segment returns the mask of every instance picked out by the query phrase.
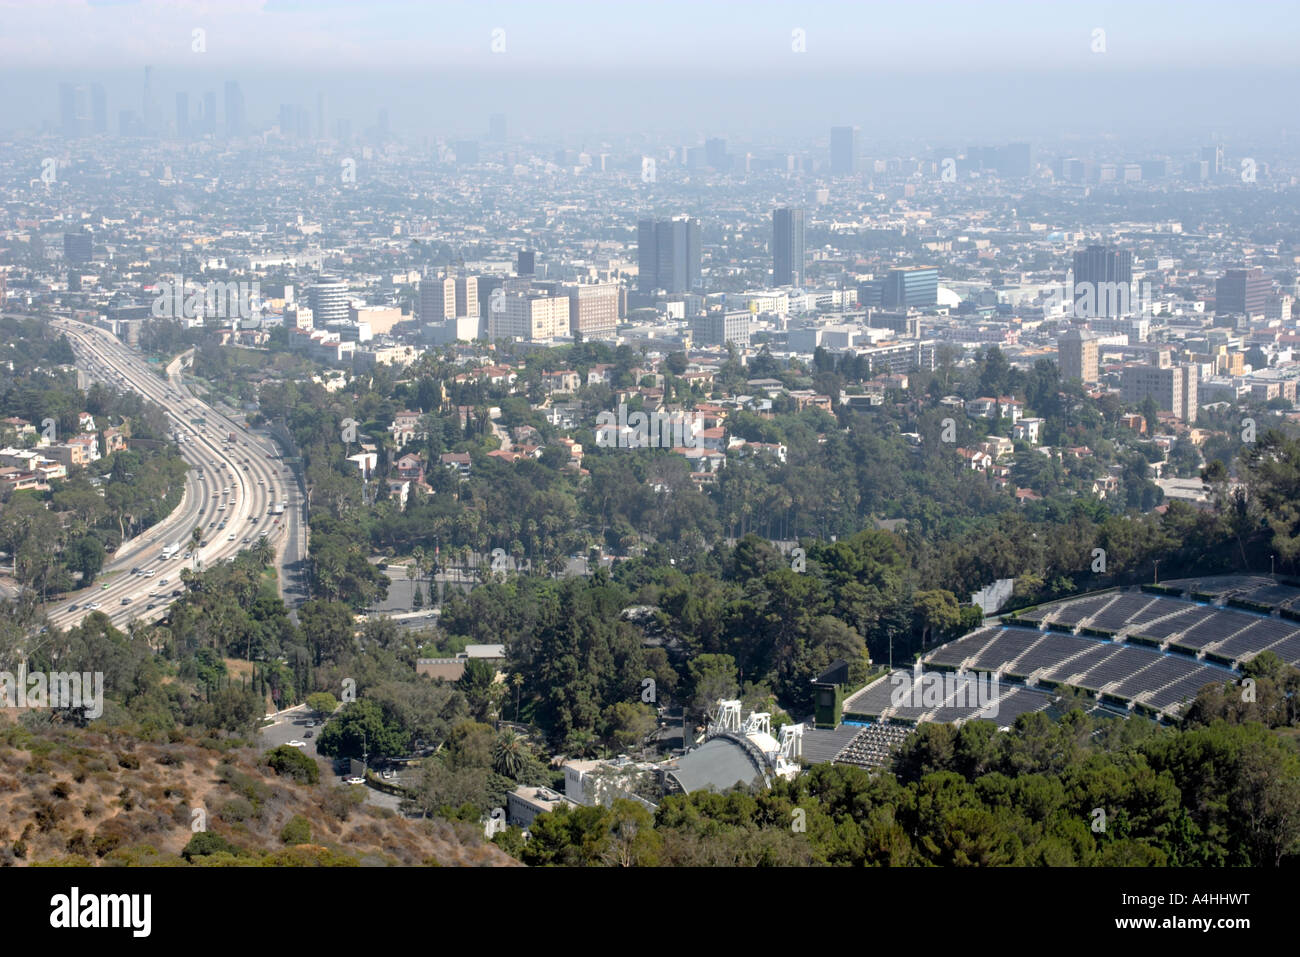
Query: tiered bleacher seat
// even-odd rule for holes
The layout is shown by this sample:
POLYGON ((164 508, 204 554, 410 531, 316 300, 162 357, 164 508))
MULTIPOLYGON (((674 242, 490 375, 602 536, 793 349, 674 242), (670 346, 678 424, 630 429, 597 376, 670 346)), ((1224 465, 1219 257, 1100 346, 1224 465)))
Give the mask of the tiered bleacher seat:
POLYGON ((1242 630, 1253 623, 1248 617, 1242 614, 1214 609, 1199 623, 1187 629, 1184 634, 1171 641, 1175 646, 1198 651, 1210 643, 1222 640, 1242 630))
POLYGON ((889 765, 893 751, 912 733, 912 729, 893 725, 883 725, 877 724, 866 727, 848 743, 834 759, 835 763, 844 763, 870 769, 889 765))
POLYGON ((1082 678, 1074 683, 1078 686, 1090 690, 1100 690, 1115 682, 1121 681, 1153 662, 1157 656, 1157 652, 1130 645, 1120 645, 1115 648, 1114 652, 1093 668, 1082 678))
POLYGON ((1085 673, 1092 668, 1099 665, 1113 654, 1115 650, 1115 646, 1109 643, 1092 642, 1092 646, 1084 648, 1081 653, 1071 656, 1070 659, 1046 670, 1042 677, 1055 681, 1064 681, 1076 674, 1085 673))
POLYGON ((1057 606, 1056 614, 1051 616, 1051 624, 1057 625, 1074 626, 1084 619, 1092 616, 1122 596, 1115 593, 1109 593, 1104 595, 1092 596, 1067 601, 1057 606))
POLYGON ((1154 639, 1162 642, 1171 635, 1186 630, 1211 617, 1216 612, 1212 608, 1180 602, 1172 601, 1167 603, 1176 612, 1162 620, 1151 621, 1132 630, 1132 634, 1154 639))
POLYGON ((1008 629, 990 626, 982 628, 963 637, 939 647, 926 656, 926 661, 938 665, 944 665, 955 668, 960 666, 966 658, 978 654, 1003 632, 1008 629))
POLYGON ((1220 684, 1235 677, 1227 670, 1198 664, 1195 669, 1191 672, 1152 693, 1146 700, 1148 704, 1166 711, 1181 712, 1183 704, 1192 700, 1203 686, 1210 684, 1220 684))
POLYGON ((1029 648, 1044 638, 1043 633, 1022 628, 1003 628, 1000 634, 979 654, 972 665, 973 669, 992 673, 997 672, 1029 648))
POLYGON ((1019 677, 1028 676, 1039 670, 1054 668, 1067 659, 1099 644, 1098 640, 1048 632, 1042 635, 1041 640, 1019 657, 1017 661, 1007 666, 1006 673, 1019 677))
POLYGON ((1114 690, 1115 694, 1130 698, 1138 697, 1141 692, 1155 691, 1196 673, 1205 666, 1195 660, 1179 655, 1161 655, 1153 664, 1121 682, 1114 690))
POLYGON ((1095 615, 1092 620, 1086 623, 1087 627, 1115 633, 1135 624, 1147 621, 1160 616, 1151 614, 1151 610, 1160 605, 1164 600, 1144 594, 1122 594, 1095 615))
POLYGON ((1300 635, 1300 625, 1285 619, 1259 618, 1251 625, 1220 644, 1213 649, 1215 653, 1230 658, 1244 658, 1248 655, 1252 657, 1265 649, 1270 649, 1289 638, 1300 635))

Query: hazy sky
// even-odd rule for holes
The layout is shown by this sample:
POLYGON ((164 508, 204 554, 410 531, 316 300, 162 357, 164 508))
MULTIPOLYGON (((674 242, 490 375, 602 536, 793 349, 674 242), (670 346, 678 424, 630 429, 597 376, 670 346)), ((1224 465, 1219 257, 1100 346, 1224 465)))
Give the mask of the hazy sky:
POLYGON ((395 0, 237 0, 190 2, 177 0, 0 0, 0 61, 16 67, 74 63, 94 68, 150 63, 179 67, 203 56, 219 67, 283 65, 383 69, 395 66, 529 68, 675 65, 735 70, 876 68, 921 71, 1014 64, 1028 68, 1064 68, 1106 63, 1112 67, 1251 67, 1293 59, 1300 30, 1300 3, 1203 0, 1068 3, 953 0, 890 2, 709 2, 705 0, 458 2, 395 0), (793 52, 792 30, 805 30, 806 53, 793 52), (206 30, 206 52, 194 53, 194 29, 206 30), (1093 53, 1095 29, 1105 30, 1105 53, 1093 53), (494 29, 504 36, 504 52, 492 53, 494 29))
POLYGON ((189 92, 192 112, 203 92, 239 79, 254 124, 272 125, 282 101, 314 108, 317 91, 326 94, 330 118, 346 117, 359 133, 386 107, 397 134, 480 136, 492 111, 508 114, 511 134, 590 140, 604 132, 643 132, 650 137, 825 135, 830 124, 857 124, 876 137, 921 135, 962 145, 973 137, 1053 139, 1064 134, 1150 136, 1221 134, 1286 139, 1291 118, 1300 3, 1256 0, 1099 3, 920 0, 854 3, 675 0, 584 2, 408 2, 404 0, 230 0, 206 3, 156 0, 0 0, 0 130, 56 125, 59 81, 105 83, 112 126, 120 109, 140 109, 144 65, 153 66, 156 103, 168 118, 176 91, 189 92))

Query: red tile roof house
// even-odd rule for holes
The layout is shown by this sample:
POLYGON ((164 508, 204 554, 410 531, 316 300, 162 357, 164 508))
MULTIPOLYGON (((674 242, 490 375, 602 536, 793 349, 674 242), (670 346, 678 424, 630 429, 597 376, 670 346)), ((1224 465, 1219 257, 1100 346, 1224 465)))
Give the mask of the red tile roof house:
POLYGON ((967 467, 973 470, 979 470, 986 471, 993 465, 993 459, 989 454, 978 449, 958 448, 957 451, 958 455, 964 459, 967 467))

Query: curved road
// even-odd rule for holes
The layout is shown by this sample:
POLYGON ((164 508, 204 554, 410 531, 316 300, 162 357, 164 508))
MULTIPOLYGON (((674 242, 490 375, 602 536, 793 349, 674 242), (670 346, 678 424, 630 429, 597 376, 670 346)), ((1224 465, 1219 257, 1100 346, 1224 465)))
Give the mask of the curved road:
POLYGON ((298 582, 306 559, 302 501, 295 476, 282 464, 274 444, 192 396, 181 383, 177 362, 168 367, 167 379, 105 329, 57 317, 50 324, 66 333, 83 370, 116 388, 133 390, 163 409, 180 436, 179 452, 190 465, 181 503, 169 517, 122 546, 98 577, 101 584, 85 589, 48 609, 50 621, 63 629, 76 624, 92 610, 103 611, 119 629, 135 619, 149 622, 163 616, 180 585, 179 571, 184 567, 208 567, 254 545, 263 534, 276 549, 276 563, 282 595, 294 606, 302 597, 298 582), (204 536, 196 557, 189 554, 190 533, 197 524, 204 536), (162 550, 173 543, 181 546, 174 557, 164 560, 162 550), (273 507, 284 503, 284 514, 272 514, 273 507), (203 426, 190 424, 196 417, 206 420, 203 426))

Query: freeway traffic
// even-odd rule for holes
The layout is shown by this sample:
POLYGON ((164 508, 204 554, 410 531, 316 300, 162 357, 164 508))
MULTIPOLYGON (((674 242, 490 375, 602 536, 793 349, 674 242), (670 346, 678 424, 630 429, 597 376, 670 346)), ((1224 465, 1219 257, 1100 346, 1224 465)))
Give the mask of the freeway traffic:
POLYGON ((173 425, 180 453, 190 466, 181 504, 163 521, 121 547, 100 574, 100 583, 81 591, 47 610, 52 623, 64 628, 77 624, 90 611, 102 611, 120 628, 133 619, 152 620, 162 616, 181 589, 179 571, 184 567, 209 567, 255 545, 264 534, 276 550, 282 586, 304 556, 301 527, 301 502, 296 479, 281 461, 273 443, 250 432, 244 425, 194 397, 181 381, 177 362, 168 368, 166 380, 107 330, 66 319, 52 319, 50 324, 66 332, 80 366, 93 376, 119 389, 131 389, 163 409, 173 425), (202 536, 196 555, 191 552, 191 532, 197 525, 202 536), (283 504, 283 514, 272 514, 283 504))

